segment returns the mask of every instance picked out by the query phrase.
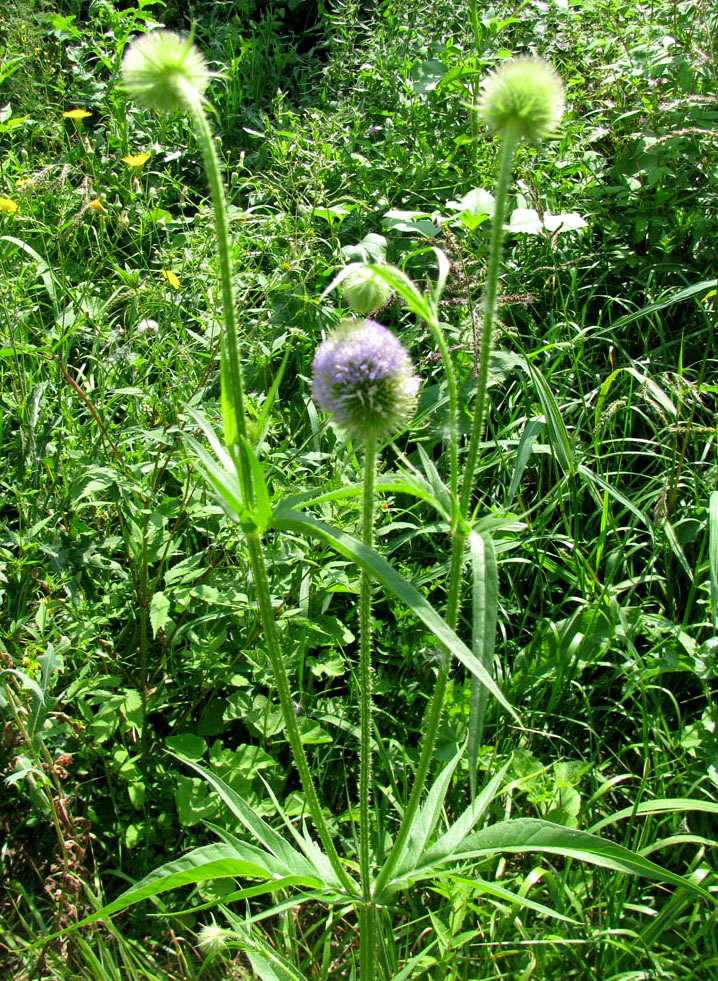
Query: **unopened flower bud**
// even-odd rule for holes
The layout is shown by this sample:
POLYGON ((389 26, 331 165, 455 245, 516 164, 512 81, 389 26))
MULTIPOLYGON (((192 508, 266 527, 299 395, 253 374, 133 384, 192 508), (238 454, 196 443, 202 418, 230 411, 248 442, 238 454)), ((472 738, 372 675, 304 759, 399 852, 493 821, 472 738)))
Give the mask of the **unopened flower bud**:
POLYGON ((355 439, 384 438, 395 432, 407 423, 414 412, 420 379, 413 373, 413 366, 407 351, 391 331, 373 320, 348 320, 343 322, 320 344, 313 361, 312 396, 320 409, 334 415, 337 422, 355 439))
POLYGON ((393 292, 392 288, 376 273, 365 265, 358 265, 342 280, 341 287, 344 298, 350 308, 358 315, 366 316, 374 313, 387 303, 393 292))
POLYGON ((486 80, 478 108, 479 114, 490 129, 501 135, 509 124, 518 124, 518 137, 534 143, 552 134, 556 129, 562 117, 565 105, 563 84, 555 70, 541 58, 532 56, 520 56, 506 61, 486 80))
POLYGON ((131 43, 124 55, 121 69, 123 88, 142 105, 161 112, 169 112, 186 108, 186 95, 193 92, 201 99, 211 77, 204 57, 190 39, 184 38, 173 32, 164 30, 156 30, 139 37, 131 43))

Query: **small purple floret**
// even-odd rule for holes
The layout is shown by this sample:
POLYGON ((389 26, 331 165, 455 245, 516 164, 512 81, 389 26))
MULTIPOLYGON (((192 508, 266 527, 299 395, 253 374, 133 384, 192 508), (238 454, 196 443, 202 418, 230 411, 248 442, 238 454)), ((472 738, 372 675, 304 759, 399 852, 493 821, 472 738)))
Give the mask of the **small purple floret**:
POLYGON ((383 438, 400 429, 410 419, 415 407, 420 378, 413 374, 413 366, 407 351, 393 333, 374 320, 345 320, 320 344, 313 361, 312 396, 320 409, 334 415, 337 422, 356 439, 383 438))

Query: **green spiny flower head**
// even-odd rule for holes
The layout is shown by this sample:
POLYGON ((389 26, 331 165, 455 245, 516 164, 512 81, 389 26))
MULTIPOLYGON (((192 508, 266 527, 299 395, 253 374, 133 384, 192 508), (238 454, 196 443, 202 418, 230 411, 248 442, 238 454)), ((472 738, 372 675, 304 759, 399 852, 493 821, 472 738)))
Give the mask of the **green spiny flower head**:
POLYGON ((532 56, 520 56, 506 61, 486 80, 478 108, 479 114, 490 129, 500 136, 510 123, 519 124, 519 138, 535 143, 554 133, 563 115, 565 104, 563 84, 555 70, 541 58, 532 56))
POLYGON ((201 99, 212 75, 208 69, 205 59, 190 38, 183 38, 171 31, 155 30, 134 40, 124 54, 121 69, 123 88, 142 105, 160 112, 169 112, 186 109, 186 93, 194 91, 201 99))
POLYGON ((336 420, 354 439, 385 438, 398 430, 408 422, 414 411, 420 380, 413 372, 413 366, 407 351, 393 333, 377 322, 368 320, 344 320, 319 346, 313 361, 312 397, 321 410, 333 414, 336 420))
POLYGON ((374 313, 386 304, 393 294, 392 288, 374 272, 365 265, 358 264, 344 278, 341 285, 343 295, 345 300, 354 313, 364 316, 374 313))

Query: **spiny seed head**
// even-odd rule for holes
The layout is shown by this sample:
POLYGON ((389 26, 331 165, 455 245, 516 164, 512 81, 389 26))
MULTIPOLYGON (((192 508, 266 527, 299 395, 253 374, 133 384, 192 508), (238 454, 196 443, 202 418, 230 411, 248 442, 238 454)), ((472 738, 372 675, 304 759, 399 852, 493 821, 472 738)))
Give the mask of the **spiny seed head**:
POLYGON ((550 135, 556 130, 563 114, 565 105, 563 84, 556 71, 541 58, 532 56, 520 56, 506 61, 486 80, 478 107, 479 114, 490 129, 500 136, 509 123, 519 123, 519 137, 535 143, 550 135))
POLYGON ((201 99, 212 75, 208 69, 204 57, 190 39, 184 38, 173 32, 164 30, 155 30, 134 40, 124 54, 121 70, 123 87, 138 103, 161 112, 169 112, 185 109, 185 92, 192 89, 201 99))
POLYGON ((320 409, 334 415, 336 421, 355 439, 386 438, 406 424, 414 412, 420 379, 414 374, 411 360, 404 346, 387 328, 372 320, 344 320, 319 346, 313 361, 312 397, 320 409))
POLYGON ((232 931, 225 928, 220 927, 213 919, 211 924, 206 924, 201 927, 198 936, 198 943, 209 955, 215 956, 221 953, 226 946, 228 939, 233 937, 232 931))
POLYGON ((391 287, 376 273, 365 265, 358 264, 342 281, 341 287, 344 298, 353 312, 361 316, 366 316, 374 313, 387 303, 393 292, 391 287))

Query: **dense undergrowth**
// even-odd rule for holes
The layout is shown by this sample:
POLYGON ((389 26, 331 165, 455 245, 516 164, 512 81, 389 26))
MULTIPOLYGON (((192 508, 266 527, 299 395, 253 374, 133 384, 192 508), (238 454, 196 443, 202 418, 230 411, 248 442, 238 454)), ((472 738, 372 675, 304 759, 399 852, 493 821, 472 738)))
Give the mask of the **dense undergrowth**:
MULTIPOLYGON (((600 0, 498 4, 472 25, 468 5, 449 0, 311 3, 18 2, 0 13, 0 540, 2 768, 0 956, 12 978, 240 978, 252 976, 241 953, 196 944, 217 911, 193 910, 236 888, 221 881, 165 895, 109 921, 26 950, 26 944, 71 924, 183 849, 215 838, 206 825, 235 827, 213 791, 166 750, 203 762, 268 819, 274 815, 267 786, 295 819, 305 808, 275 700, 242 535, 197 476, 184 438, 198 434, 193 407, 221 426, 218 291, 210 207, 196 143, 183 118, 158 119, 128 102, 118 83, 127 38, 157 21, 194 34, 217 75, 209 91, 226 176, 248 404, 273 494, 342 486, 361 478, 360 453, 318 413, 310 397, 310 364, 319 339, 346 311, 338 294, 320 295, 347 260, 380 254, 421 283, 435 276, 432 244, 444 249, 452 264, 440 311, 459 376, 462 430, 470 431, 475 353, 490 227, 485 196, 493 187, 498 151, 472 112, 482 77, 506 54, 537 52, 555 65, 567 89, 567 113, 557 139, 518 151, 505 252, 476 509, 497 516, 499 611, 494 672, 523 727, 489 700, 480 755, 482 775, 509 763, 506 790, 492 803, 493 814, 536 817, 603 834, 716 893, 718 510, 716 459, 717 79, 718 19, 707 2, 600 0), (268 418, 261 409, 284 357, 285 371, 268 418)), ((397 977, 463 979, 711 979, 718 969, 716 910, 687 891, 556 858, 508 855, 484 861, 481 876, 564 915, 554 920, 471 883, 471 868, 405 896, 394 912, 394 946, 381 955, 397 977)), ((267 535, 273 597, 302 735, 342 853, 355 854, 357 569, 346 558, 295 535, 267 535)), ((384 848, 407 790, 440 651, 400 602, 379 595, 375 601, 376 809, 384 848)), ((446 477, 447 383, 431 335, 396 299, 378 315, 409 347, 423 381, 416 419, 381 456, 385 472, 425 454, 446 477)), ((429 508, 400 493, 378 496, 376 541, 382 554, 440 609, 447 583, 446 529, 429 508)), ((352 977, 353 917, 308 904, 256 923, 256 929, 309 979, 352 977)), ((449 684, 435 767, 454 758, 469 728, 469 682, 458 665, 449 684)), ((319 507, 340 528, 356 528, 360 505, 351 497, 319 507)), ((459 763, 446 802, 447 820, 468 804, 468 770, 459 763)))

